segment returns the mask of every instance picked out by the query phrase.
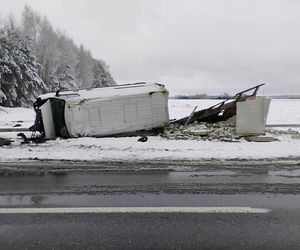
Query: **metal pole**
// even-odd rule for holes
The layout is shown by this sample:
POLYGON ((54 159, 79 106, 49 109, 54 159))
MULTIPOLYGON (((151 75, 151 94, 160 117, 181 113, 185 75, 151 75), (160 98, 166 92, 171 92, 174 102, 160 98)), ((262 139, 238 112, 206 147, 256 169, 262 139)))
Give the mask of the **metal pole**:
POLYGON ((199 106, 195 106, 194 109, 188 118, 188 119, 184 125, 185 126, 188 124, 191 118, 198 107, 199 106))

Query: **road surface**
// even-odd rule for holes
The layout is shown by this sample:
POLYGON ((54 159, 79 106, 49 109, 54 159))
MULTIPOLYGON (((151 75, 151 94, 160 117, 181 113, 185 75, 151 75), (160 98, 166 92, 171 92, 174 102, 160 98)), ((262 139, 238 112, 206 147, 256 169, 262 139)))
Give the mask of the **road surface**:
POLYGON ((300 249, 300 170, 298 164, 287 166, 271 166, 237 167, 232 166, 188 167, 155 171, 123 171, 63 172, 48 172, 43 175, 0 176, 0 241, 1 249, 300 249))

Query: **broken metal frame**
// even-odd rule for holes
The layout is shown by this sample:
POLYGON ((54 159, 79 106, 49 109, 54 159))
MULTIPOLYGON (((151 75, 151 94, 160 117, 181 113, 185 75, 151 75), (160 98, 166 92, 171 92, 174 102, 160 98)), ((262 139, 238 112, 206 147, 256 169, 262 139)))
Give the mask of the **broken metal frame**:
POLYGON ((186 125, 195 121, 202 122, 207 122, 211 123, 226 120, 235 115, 236 115, 236 103, 239 102, 245 101, 247 99, 251 97, 255 97, 259 88, 264 85, 266 84, 264 83, 263 83, 242 91, 238 93, 235 94, 234 98, 230 98, 226 99, 221 102, 214 105, 206 109, 201 110, 196 112, 192 112, 191 115, 178 120, 172 121, 169 123, 184 125, 186 125), (244 95, 246 93, 250 91, 254 90, 252 94, 244 95), (227 101, 232 100, 231 103, 227 101))

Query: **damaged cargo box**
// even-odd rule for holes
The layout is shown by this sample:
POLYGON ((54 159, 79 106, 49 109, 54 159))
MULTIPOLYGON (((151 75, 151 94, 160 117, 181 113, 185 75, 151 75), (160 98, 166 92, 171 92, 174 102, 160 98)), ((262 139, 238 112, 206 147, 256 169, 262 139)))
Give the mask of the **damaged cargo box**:
POLYGON ((240 135, 260 135, 265 133, 265 128, 271 99, 266 97, 256 97, 247 99, 243 102, 237 102, 236 109, 236 133, 240 135))
POLYGON ((143 83, 121 85, 110 87, 97 88, 75 91, 71 91, 51 93, 39 96, 34 104, 34 108, 36 112, 36 121, 34 127, 35 130, 40 132, 44 137, 49 139, 57 137, 65 138, 86 136, 99 137, 128 133, 164 127, 169 124, 168 99, 168 92, 164 85, 156 83, 143 83))

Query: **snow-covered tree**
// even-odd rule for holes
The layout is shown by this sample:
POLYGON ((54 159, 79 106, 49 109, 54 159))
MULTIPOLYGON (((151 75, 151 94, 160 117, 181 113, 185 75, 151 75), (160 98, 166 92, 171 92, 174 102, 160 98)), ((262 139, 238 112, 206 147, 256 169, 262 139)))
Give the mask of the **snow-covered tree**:
POLYGON ((93 79, 93 69, 94 61, 91 55, 90 51, 86 50, 83 45, 80 45, 78 52, 77 50, 78 60, 78 64, 76 65, 76 69, 78 73, 78 79, 80 82, 81 87, 89 87, 92 85, 93 79))
POLYGON ((22 15, 22 20, 21 25, 17 25, 12 16, 6 21, 6 24, 1 26, 1 18, 0 22, 0 105, 12 106, 30 104, 40 93, 58 90, 72 90, 84 87, 99 87, 112 85, 116 84, 109 71, 109 68, 103 60, 94 59, 90 51, 82 45, 78 47, 71 38, 67 36, 64 32, 54 29, 47 18, 41 16, 26 5, 22 15))
POLYGON ((31 103, 35 100, 36 97, 45 91, 45 86, 37 71, 37 61, 33 50, 30 45, 30 40, 27 40, 22 37, 20 32, 13 22, 9 22, 5 27, 0 29, 0 81, 1 97, 0 104, 6 106, 19 106, 31 103))
POLYGON ((39 14, 32 11, 30 7, 26 6, 23 13, 22 27, 25 36, 30 36, 36 48, 38 61, 41 66, 39 70, 40 75, 50 91, 54 90, 58 88, 65 89, 70 89, 95 86, 115 85, 116 84, 111 75, 108 67, 103 60, 98 60, 93 58, 90 51, 86 49, 83 45, 76 46, 73 40, 64 33, 58 30, 55 31, 46 17, 42 18, 39 14))
POLYGON ((94 80, 92 86, 93 87, 103 87, 115 85, 115 83, 109 71, 109 69, 108 65, 106 65, 104 61, 99 60, 95 60, 93 71, 94 76, 94 80))

